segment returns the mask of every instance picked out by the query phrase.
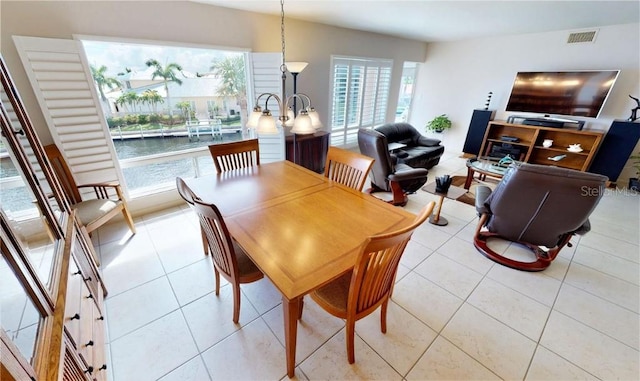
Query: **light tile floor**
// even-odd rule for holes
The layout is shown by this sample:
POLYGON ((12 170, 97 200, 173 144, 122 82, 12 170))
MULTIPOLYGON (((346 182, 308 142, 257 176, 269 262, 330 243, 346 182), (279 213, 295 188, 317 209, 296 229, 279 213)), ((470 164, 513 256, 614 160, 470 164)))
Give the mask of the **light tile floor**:
MULTIPOLYGON (((566 248, 549 269, 539 273, 525 273, 494 264, 476 251, 471 242, 477 218, 472 206, 447 200, 441 212, 451 223, 443 228, 425 224, 416 231, 403 256, 388 317, 388 334, 380 334, 378 312, 357 323, 356 363, 350 366, 346 360, 344 323, 324 312, 308 298, 299 328, 296 375, 299 379, 467 380, 569 380, 574 379, 637 380, 639 376, 639 232, 640 196, 620 191, 608 191, 591 218, 593 230, 585 236, 573 238, 574 248, 566 248)), ((94 235, 102 262, 101 269, 109 294, 106 300, 110 381, 177 380, 192 381, 243 379, 279 380, 285 378, 284 334, 279 294, 267 279, 242 287, 240 324, 232 324, 232 295, 227 284, 216 298, 211 261, 203 254, 197 221, 186 205, 143 216, 136 221, 138 233, 132 237, 124 224, 107 225, 94 235)), ((430 173, 431 179, 440 174, 465 174, 464 160, 448 155, 430 173)), ((415 212, 435 197, 422 191, 411 196, 407 209, 415 212)), ((497 248, 518 254, 518 248, 503 243, 497 248)))

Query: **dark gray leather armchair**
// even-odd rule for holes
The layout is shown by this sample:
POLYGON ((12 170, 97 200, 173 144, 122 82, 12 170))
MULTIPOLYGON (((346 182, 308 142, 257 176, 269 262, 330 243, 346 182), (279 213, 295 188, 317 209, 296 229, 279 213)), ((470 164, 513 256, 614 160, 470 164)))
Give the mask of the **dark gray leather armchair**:
POLYGON ((381 191, 391 192, 393 196, 392 204, 402 206, 408 202, 407 194, 413 193, 426 183, 428 172, 425 168, 413 168, 405 164, 401 164, 397 163, 397 158, 389 153, 386 136, 375 130, 367 129, 360 129, 358 132, 358 141, 360 152, 365 155, 375 159, 370 175, 371 179, 371 189, 367 190, 370 193, 381 191))
POLYGON ((441 156, 444 152, 444 146, 440 145, 441 141, 424 136, 415 128, 411 124, 405 123, 389 123, 374 129, 386 136, 388 143, 398 143, 406 145, 397 150, 397 155, 398 163, 407 165, 413 168, 424 168, 428 169, 438 164, 441 156))
POLYGON ((558 167, 523 163, 511 165, 500 182, 492 192, 487 186, 476 187, 476 209, 481 217, 474 236, 474 245, 481 253, 497 263, 520 270, 531 271, 541 271, 548 267, 565 245, 570 245, 569 241, 574 234, 584 234, 590 230, 589 216, 594 210, 604 193, 607 177, 601 175, 558 167), (498 237, 521 244, 532 251, 532 261, 519 261, 500 255, 487 246, 487 240, 493 237, 498 237))

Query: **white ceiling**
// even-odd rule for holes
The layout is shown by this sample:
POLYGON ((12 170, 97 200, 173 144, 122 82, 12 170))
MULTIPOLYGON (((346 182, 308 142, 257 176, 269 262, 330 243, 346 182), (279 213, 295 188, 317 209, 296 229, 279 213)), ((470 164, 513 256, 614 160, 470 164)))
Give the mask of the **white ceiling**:
MULTIPOLYGON (((616 1, 581 1, 575 0, 553 1, 491 1, 375 0, 285 0, 284 8, 286 17, 310 21, 342 27, 425 41, 450 41, 495 36, 565 30, 575 31, 600 26, 634 23, 640 22, 640 0, 616 1)), ((197 2, 213 4, 219 6, 275 15, 280 15, 280 0, 196 0, 197 2)))

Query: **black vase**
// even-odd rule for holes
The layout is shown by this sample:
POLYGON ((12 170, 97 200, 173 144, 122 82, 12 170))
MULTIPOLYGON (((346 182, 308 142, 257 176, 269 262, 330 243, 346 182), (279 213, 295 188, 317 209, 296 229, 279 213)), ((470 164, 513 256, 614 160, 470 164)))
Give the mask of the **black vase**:
POLYGON ((435 187, 436 192, 441 193, 446 193, 451 185, 452 179, 449 175, 444 175, 446 176, 436 177, 436 189, 435 187))

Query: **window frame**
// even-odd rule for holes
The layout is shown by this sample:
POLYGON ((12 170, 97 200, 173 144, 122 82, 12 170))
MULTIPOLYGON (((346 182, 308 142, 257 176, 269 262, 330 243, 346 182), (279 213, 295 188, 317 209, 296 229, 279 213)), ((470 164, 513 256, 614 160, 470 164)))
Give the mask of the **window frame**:
POLYGON ((329 120, 331 133, 331 144, 337 146, 356 146, 357 130, 361 128, 372 128, 384 124, 386 120, 393 69, 393 60, 389 59, 331 55, 331 87, 329 100, 330 110, 329 120), (338 77, 337 72, 346 70, 342 77, 338 77), (337 97, 344 97, 341 102, 337 97))
MULTIPOLYGON (((125 170, 132 168, 165 163, 189 158, 195 175, 199 176, 206 171, 201 168, 198 158, 206 159, 210 156, 206 146, 168 152, 159 152, 149 155, 130 158, 118 158, 113 141, 116 137, 112 136, 107 128, 108 135, 114 154, 114 159, 117 163, 117 172, 121 179, 121 183, 128 199, 133 199, 146 196, 150 194, 167 191, 174 188, 174 183, 157 184, 153 186, 146 186, 135 188, 130 187, 126 180, 125 170)), ((245 76, 247 84, 248 98, 250 97, 250 92, 254 85, 250 69, 252 57, 251 49, 214 45, 189 43, 176 41, 153 40, 78 34, 74 34, 72 39, 80 42, 87 41, 96 41, 106 43, 113 43, 136 44, 154 46, 178 48, 191 48, 235 52, 243 54, 245 58, 245 76)), ((102 104, 98 98, 94 96, 95 105, 100 108, 102 104)), ((195 111, 195 100, 187 100, 191 106, 195 111)), ((82 52, 84 59, 89 60, 83 47, 82 52)))
POLYGON ((404 61, 403 66, 401 80, 398 92, 398 103, 396 106, 395 122, 408 122, 411 116, 414 101, 416 84, 418 72, 418 62, 408 61, 404 61), (410 78, 412 79, 410 95, 402 91, 406 89, 405 78, 410 78), (408 96, 408 103, 402 111, 400 108, 400 103, 403 97, 404 96, 408 96), (404 114, 404 120, 398 120, 398 111, 400 111, 404 114))

